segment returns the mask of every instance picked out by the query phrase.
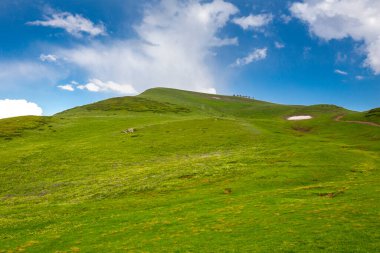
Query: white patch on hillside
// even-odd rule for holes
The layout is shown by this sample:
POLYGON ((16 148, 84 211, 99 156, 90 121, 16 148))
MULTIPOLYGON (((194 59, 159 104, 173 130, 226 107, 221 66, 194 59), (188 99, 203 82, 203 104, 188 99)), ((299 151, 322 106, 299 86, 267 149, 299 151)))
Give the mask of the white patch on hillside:
POLYGON ((314 117, 307 115, 302 115, 300 116, 292 116, 287 118, 287 120, 292 121, 307 120, 311 119, 314 117))

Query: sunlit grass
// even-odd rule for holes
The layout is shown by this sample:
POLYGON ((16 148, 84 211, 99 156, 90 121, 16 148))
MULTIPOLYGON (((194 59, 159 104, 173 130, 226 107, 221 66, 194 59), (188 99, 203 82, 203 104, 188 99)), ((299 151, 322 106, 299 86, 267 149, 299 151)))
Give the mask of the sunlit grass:
POLYGON ((123 98, 127 110, 122 110, 122 102, 110 100, 102 103, 65 112, 50 118, 30 117, 0 120, 0 252, 201 252, 376 252, 380 245, 379 203, 380 129, 375 127, 334 121, 335 116, 352 112, 332 106, 284 106, 241 98, 210 95, 163 89, 155 89, 142 94, 143 100, 123 98), (295 122, 286 121, 286 116, 301 114, 312 114, 313 120, 295 122), (133 133, 123 132, 129 128, 135 129, 133 133), (150 105, 143 105, 148 98, 150 105))

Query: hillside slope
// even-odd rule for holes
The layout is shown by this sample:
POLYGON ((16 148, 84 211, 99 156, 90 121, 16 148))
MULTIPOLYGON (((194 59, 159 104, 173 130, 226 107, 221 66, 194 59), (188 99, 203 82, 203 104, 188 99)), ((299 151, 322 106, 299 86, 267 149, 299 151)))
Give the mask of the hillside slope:
POLYGON ((0 252, 277 252, 376 252, 380 246, 379 197, 380 185, 380 128, 371 126, 334 121, 338 115, 351 115, 356 113, 331 105, 299 106, 280 105, 245 98, 204 94, 156 87, 135 97, 115 98, 68 110, 51 117, 23 117, 0 120, 0 252), (305 114, 314 116, 313 120, 293 122, 287 121, 286 117, 305 114))
POLYGON ((371 122, 380 125, 380 108, 376 108, 365 112, 358 112, 350 113, 347 115, 345 115, 344 120, 356 121, 371 122))

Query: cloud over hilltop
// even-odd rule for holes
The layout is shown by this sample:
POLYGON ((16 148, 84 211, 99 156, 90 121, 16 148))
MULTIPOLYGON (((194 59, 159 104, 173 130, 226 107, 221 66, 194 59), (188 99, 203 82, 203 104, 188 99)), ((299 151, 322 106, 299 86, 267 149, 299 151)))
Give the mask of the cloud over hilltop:
POLYGON ((127 84, 132 87, 117 89, 124 91, 144 90, 153 86, 163 86, 209 92, 215 92, 216 81, 212 61, 214 54, 213 50, 218 47, 229 46, 238 44, 237 38, 231 38, 220 36, 220 32, 238 11, 234 5, 222 0, 215 0, 211 2, 169 0, 171 1, 162 1, 155 7, 148 7, 145 11, 141 22, 134 26, 139 39, 115 40, 105 43, 94 43, 90 45, 58 50, 55 54, 64 59, 69 63, 85 71, 91 80, 98 80, 103 83, 112 82, 122 85, 127 84))

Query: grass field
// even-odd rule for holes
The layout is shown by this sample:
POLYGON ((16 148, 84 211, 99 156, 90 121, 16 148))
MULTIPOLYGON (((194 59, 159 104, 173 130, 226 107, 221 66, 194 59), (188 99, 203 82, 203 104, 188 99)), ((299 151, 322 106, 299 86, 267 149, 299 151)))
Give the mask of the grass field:
POLYGON ((369 111, 360 113, 361 112, 348 113, 350 114, 346 115, 345 119, 350 120, 355 120, 364 121, 373 122, 380 125, 380 108, 376 108, 369 111))
POLYGON ((380 241, 380 127, 335 121, 337 115, 347 115, 345 119, 380 122, 378 111, 359 113, 331 105, 301 106, 287 106, 243 98, 203 94, 162 88, 150 89, 139 96, 112 99, 66 111, 51 117, 22 117, 0 120, 0 252, 276 252, 379 252, 380 241), (292 122, 285 120, 289 115, 313 115, 313 120, 292 122), (123 131, 133 127, 133 134, 123 131))

